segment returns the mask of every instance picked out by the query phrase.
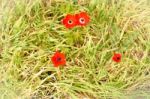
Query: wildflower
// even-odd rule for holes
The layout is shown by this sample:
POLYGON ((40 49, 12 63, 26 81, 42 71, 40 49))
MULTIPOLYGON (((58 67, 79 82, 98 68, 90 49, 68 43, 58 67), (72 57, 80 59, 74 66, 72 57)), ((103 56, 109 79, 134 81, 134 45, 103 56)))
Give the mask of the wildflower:
POLYGON ((114 53, 113 57, 112 58, 113 61, 117 62, 121 62, 121 54, 119 53, 114 53))
POLYGON ((85 12, 80 12, 80 13, 75 15, 77 21, 77 25, 84 26, 88 24, 90 20, 90 19, 89 15, 85 12))
POLYGON ((57 67, 61 65, 65 65, 66 63, 66 59, 64 54, 57 51, 56 51, 54 55, 52 56, 51 60, 55 67, 57 67))
POLYGON ((64 24, 66 28, 72 28, 77 25, 77 21, 75 16, 70 14, 66 15, 66 17, 62 20, 63 26, 64 24))

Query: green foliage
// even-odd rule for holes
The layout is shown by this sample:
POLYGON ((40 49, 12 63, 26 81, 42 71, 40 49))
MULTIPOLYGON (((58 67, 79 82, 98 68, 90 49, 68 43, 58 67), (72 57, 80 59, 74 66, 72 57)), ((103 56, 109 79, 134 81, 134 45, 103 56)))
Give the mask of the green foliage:
MULTIPOLYGON (((0 80, 0 96, 5 99, 14 99, 19 98, 24 99, 29 98, 42 99, 51 97, 63 99, 69 98, 76 99, 87 97, 92 99, 99 98, 110 99, 124 98, 124 89, 130 89, 131 86, 141 82, 143 80, 149 79, 150 74, 146 73, 150 71, 150 28, 149 30, 150 22, 150 8, 146 0, 139 1, 135 0, 83 0, 78 4, 77 0, 47 0, 48 3, 45 4, 46 1, 42 0, 20 0, 14 0, 13 6, 9 7, 3 8, 2 29, 0 36, 0 73, 1 71, 0 80), (71 14, 86 10, 90 15, 91 22, 87 26, 83 27, 78 26, 72 29, 67 29, 61 24, 61 20, 66 14, 71 13, 71 14), (56 50, 59 50, 66 54, 67 60, 67 66, 60 68, 54 68, 50 60, 50 58, 56 50), (114 52, 121 52, 123 57, 121 63, 114 63, 111 59, 114 52), (61 73, 59 78, 58 72, 61 73)), ((9 5, 9 3, 5 1, 5 3, 9 5)))

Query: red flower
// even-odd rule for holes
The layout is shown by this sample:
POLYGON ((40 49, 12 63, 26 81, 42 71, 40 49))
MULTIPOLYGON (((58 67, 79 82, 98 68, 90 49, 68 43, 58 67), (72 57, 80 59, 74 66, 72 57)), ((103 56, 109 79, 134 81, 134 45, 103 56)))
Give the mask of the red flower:
POLYGON ((115 53, 113 57, 112 58, 113 61, 117 62, 121 62, 121 54, 119 53, 115 53))
POLYGON ((77 25, 77 21, 74 15, 68 14, 62 21, 62 22, 65 26, 67 28, 72 28, 77 25))
POLYGON ((66 59, 64 54, 57 51, 56 51, 54 55, 52 56, 51 60, 53 63, 55 67, 57 67, 61 65, 65 65, 66 63, 66 59))
POLYGON ((75 16, 77 20, 77 24, 81 26, 84 26, 88 24, 90 20, 90 19, 89 15, 85 12, 80 12, 80 13, 75 15, 75 16))

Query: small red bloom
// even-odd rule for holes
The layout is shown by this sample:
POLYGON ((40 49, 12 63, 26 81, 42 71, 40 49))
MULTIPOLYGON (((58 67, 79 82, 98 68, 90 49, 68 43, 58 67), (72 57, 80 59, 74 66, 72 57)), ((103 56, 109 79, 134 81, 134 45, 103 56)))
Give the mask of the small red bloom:
POLYGON ((55 67, 57 67, 61 65, 65 65, 66 63, 66 59, 64 54, 57 51, 56 51, 54 55, 52 56, 51 60, 53 63, 55 67))
POLYGON ((113 61, 117 62, 121 62, 121 54, 119 53, 115 53, 113 57, 112 58, 113 61))
POLYGON ((77 25, 77 21, 74 15, 68 14, 62 21, 62 22, 65 26, 67 28, 72 28, 77 25))
POLYGON ((77 20, 77 24, 81 26, 84 26, 88 24, 90 20, 90 19, 89 15, 85 12, 80 12, 80 13, 75 15, 75 16, 77 20))

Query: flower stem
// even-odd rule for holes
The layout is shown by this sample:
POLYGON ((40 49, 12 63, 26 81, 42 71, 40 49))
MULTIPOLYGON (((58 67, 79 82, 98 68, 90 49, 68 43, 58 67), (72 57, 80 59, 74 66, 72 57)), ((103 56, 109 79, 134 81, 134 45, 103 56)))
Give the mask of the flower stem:
POLYGON ((61 75, 60 68, 57 68, 57 71, 58 79, 61 80, 61 75))

